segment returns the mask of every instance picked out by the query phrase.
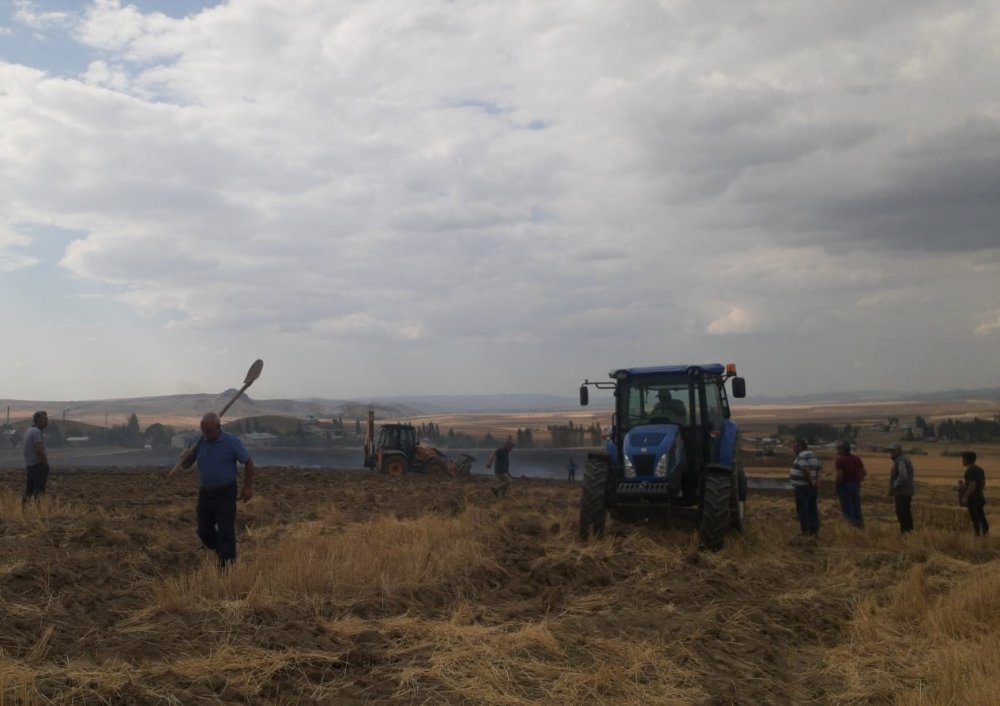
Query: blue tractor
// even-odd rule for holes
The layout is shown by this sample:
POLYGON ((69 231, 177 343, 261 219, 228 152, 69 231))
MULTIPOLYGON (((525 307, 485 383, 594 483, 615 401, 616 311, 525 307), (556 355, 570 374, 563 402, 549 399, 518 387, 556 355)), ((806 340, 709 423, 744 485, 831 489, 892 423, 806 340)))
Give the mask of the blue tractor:
POLYGON ((722 548, 727 531, 743 531, 747 482, 739 457, 737 425, 731 418, 725 383, 731 379, 733 397, 746 397, 745 379, 736 375, 735 365, 701 364, 617 369, 610 372, 611 383, 585 380, 580 389, 580 405, 589 404, 588 386, 613 390, 615 406, 603 453, 588 453, 582 488, 579 528, 581 539, 603 535, 608 513, 615 519, 669 515, 680 507, 698 511, 700 546, 715 552, 722 548))

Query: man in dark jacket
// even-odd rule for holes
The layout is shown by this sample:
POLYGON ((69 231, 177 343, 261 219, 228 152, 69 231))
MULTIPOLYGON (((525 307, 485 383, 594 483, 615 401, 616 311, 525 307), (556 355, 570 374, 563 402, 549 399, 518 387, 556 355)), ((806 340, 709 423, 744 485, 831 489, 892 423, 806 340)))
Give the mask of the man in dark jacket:
POLYGON ((977 456, 975 452, 966 451, 961 454, 962 462, 965 467, 964 480, 961 490, 960 504, 967 507, 976 536, 984 536, 989 534, 989 524, 985 515, 985 474, 982 468, 976 465, 977 456))
POLYGON ((497 498, 506 496, 510 484, 512 480, 510 473, 509 458, 510 451, 514 448, 514 442, 509 436, 505 443, 499 448, 493 452, 487 462, 486 467, 489 468, 496 464, 495 473, 498 478, 498 485, 490 489, 497 498))

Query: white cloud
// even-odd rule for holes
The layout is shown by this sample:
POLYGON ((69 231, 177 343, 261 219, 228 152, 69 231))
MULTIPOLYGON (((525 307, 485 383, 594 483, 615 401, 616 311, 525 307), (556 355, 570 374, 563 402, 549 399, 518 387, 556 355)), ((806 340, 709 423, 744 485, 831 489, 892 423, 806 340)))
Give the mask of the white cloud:
POLYGON ((744 308, 736 306, 729 309, 726 313, 712 321, 705 330, 709 335, 723 335, 730 334, 747 333, 753 330, 754 326, 753 316, 744 308))
POLYGON ((974 334, 981 336, 989 336, 994 334, 1000 332, 1000 314, 998 314, 996 319, 982 323, 974 329, 974 334))
POLYGON ((68 12, 54 11, 38 12, 38 3, 31 0, 13 0, 14 11, 13 16, 14 20, 31 28, 40 30, 48 27, 66 25, 72 18, 72 14, 68 12))
MULTIPOLYGON (((124 307, 163 338, 156 345, 184 356, 195 336, 211 351, 244 336, 289 358, 271 367, 289 389, 306 384, 295 346, 321 361, 331 348, 356 365, 382 369, 399 349, 426 368, 461 350, 453 392, 481 385, 517 387, 526 368, 555 371, 539 382, 558 391, 582 369, 683 360, 727 342, 764 370, 792 344, 815 358, 837 349, 827 335, 860 341, 871 361, 887 356, 883 337, 898 325, 922 385, 945 358, 983 355, 970 331, 986 325, 965 313, 992 291, 1000 258, 995 246, 1000 119, 998 21, 992 4, 880 3, 877 14, 859 0, 804 4, 686 3, 441 3, 232 0, 177 19, 114 0, 97 0, 75 15, 47 17, 34 3, 18 3, 22 24, 68 23, 86 59, 78 73, 0 63, 0 187, 12 222, 77 234, 57 257, 68 280, 124 307)), ((777 369, 764 375, 763 386, 823 385, 807 372, 796 382, 777 369)), ((45 250, 21 244, 0 249, 21 266, 45 250)), ((893 366, 900 387, 908 385, 907 366, 893 366)), ((872 380, 887 383, 873 363, 872 380)))
POLYGON ((31 238, 16 231, 0 222, 0 272, 11 272, 36 265, 40 261, 36 257, 16 251, 30 245, 32 241, 31 238))

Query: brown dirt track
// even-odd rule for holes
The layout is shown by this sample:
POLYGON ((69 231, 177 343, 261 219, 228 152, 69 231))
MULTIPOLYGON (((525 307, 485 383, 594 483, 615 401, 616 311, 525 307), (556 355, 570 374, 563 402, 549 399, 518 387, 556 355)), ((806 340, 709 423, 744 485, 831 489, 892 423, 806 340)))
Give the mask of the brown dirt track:
POLYGON ((828 491, 822 504, 824 536, 815 544, 798 542, 790 497, 751 497, 752 528, 716 555, 696 552, 691 523, 611 524, 608 538, 581 546, 575 539, 578 488, 546 480, 518 480, 508 500, 494 501, 487 478, 440 482, 418 476, 396 480, 358 473, 267 468, 259 472, 256 497, 239 511, 240 563, 230 575, 220 577, 194 535, 192 476, 167 479, 153 470, 76 472, 52 475, 49 499, 22 511, 18 497, 23 471, 0 473, 0 704, 291 703, 607 704, 994 703, 1000 576, 997 540, 975 541, 949 489, 923 488, 915 508, 919 532, 904 541, 896 535, 890 504, 874 491, 865 498, 868 527, 861 533, 842 526, 828 491))

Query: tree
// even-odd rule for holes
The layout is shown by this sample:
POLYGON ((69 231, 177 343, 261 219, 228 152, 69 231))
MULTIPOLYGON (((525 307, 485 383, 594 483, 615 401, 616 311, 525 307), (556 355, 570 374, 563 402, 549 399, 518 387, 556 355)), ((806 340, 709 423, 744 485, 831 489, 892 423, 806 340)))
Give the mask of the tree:
POLYGON ((169 448, 171 444, 171 439, 174 430, 172 428, 159 423, 152 423, 145 431, 144 437, 145 443, 151 446, 155 449, 165 448, 169 448))

